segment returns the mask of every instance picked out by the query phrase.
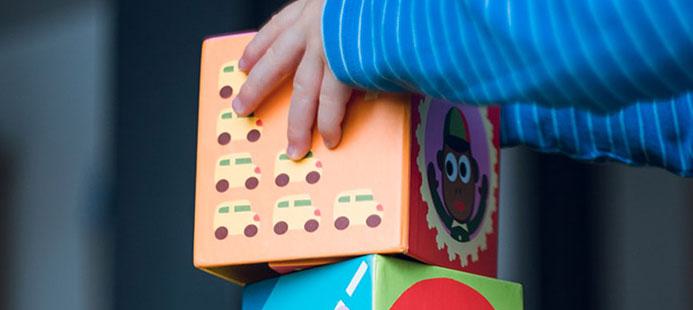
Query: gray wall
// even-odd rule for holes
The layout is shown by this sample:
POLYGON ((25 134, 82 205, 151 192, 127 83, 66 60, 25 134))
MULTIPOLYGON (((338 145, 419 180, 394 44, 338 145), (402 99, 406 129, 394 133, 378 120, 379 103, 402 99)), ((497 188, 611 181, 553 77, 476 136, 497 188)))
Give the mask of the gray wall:
MULTIPOLYGON (((659 169, 651 168, 635 168, 617 164, 604 164, 593 167, 598 177, 594 182, 596 187, 595 222, 583 224, 585 230, 590 230, 596 237, 592 239, 589 256, 595 272, 592 291, 595 295, 593 309, 693 309, 693 276, 693 180, 681 178, 659 169)), ((533 174, 538 165, 536 155, 524 147, 502 150, 499 264, 499 277, 523 283, 525 291, 525 305, 527 309, 538 309, 547 308, 542 302, 548 292, 542 291, 542 278, 541 242, 538 219, 536 206, 539 200, 531 193, 542 193, 533 174)), ((570 288, 572 279, 566 279, 559 289, 570 288)), ((560 268, 581 270, 583 266, 565 265, 560 268)), ((555 205, 554 208, 565 208, 565 205, 555 205)))
POLYGON ((110 135, 109 103, 110 11, 107 1, 58 1, 28 1, 4 4, 0 19, 0 152, 10 163, 11 189, 4 208, 11 238, 1 252, 7 256, 6 277, 7 297, 0 306, 12 309, 104 309, 108 302, 108 242, 102 217, 107 201, 103 190, 108 178, 110 135))
POLYGON ((606 168, 609 178, 603 182, 614 190, 602 204, 602 214, 605 219, 603 246, 604 256, 603 295, 605 309, 693 309, 693 301, 691 297, 693 289, 689 271, 693 262, 691 251, 693 239, 690 228, 693 223, 693 180, 685 180, 660 170, 627 168, 613 165, 606 168))

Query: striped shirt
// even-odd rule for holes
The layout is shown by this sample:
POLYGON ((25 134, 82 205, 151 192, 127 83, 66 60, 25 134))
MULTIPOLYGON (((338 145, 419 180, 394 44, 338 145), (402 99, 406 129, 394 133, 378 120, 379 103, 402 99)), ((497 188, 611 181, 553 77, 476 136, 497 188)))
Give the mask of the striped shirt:
POLYGON ((612 160, 632 165, 650 165, 662 167, 679 175, 693 177, 693 131, 690 127, 693 122, 693 93, 687 93, 676 98, 666 101, 643 103, 639 102, 612 114, 597 114, 570 108, 548 108, 533 104, 512 104, 503 106, 501 122, 501 138, 503 146, 526 145, 543 152, 562 153, 576 159, 596 161, 612 160))
POLYGON ((690 97, 693 83, 693 0, 654 1, 596 0, 572 1, 493 0, 477 1, 443 0, 428 1, 396 0, 326 0, 323 16, 323 40, 329 66, 340 80, 355 87, 392 91, 413 91, 452 101, 480 105, 503 104, 502 121, 503 143, 507 145, 526 144, 543 151, 565 153, 575 158, 590 160, 610 159, 637 165, 658 165, 682 175, 691 176, 693 167, 690 97))

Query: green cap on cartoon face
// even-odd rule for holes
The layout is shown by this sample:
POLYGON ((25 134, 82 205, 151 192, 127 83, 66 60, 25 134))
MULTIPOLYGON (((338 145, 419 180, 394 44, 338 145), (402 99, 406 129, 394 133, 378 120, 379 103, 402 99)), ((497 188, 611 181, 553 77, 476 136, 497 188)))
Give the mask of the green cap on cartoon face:
POLYGON ((467 122, 462 113, 459 109, 452 107, 454 108, 449 109, 446 115, 444 127, 444 143, 450 146, 454 149, 460 152, 463 152, 469 149, 469 141, 470 143, 468 126, 467 122))

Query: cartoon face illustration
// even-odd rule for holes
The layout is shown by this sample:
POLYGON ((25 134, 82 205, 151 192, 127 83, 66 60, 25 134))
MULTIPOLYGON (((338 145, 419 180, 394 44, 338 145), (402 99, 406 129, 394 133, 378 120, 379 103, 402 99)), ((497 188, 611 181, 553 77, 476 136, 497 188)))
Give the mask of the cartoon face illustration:
POLYGON ((437 152, 435 165, 441 173, 441 180, 437 179, 433 162, 428 164, 428 181, 436 210, 454 238, 459 241, 469 241, 469 236, 475 232, 484 217, 486 205, 486 198, 488 191, 488 182, 485 174, 481 179, 481 183, 477 193, 477 183, 479 183, 479 167, 470 147, 471 138, 466 118, 459 109, 453 107, 448 110, 445 119, 443 137, 443 144, 437 152), (477 195, 479 195, 479 207, 477 212, 473 215, 477 195), (442 199, 438 195, 438 184, 442 185, 442 199))
POLYGON ((223 202, 217 206, 213 222, 215 239, 222 240, 229 235, 238 235, 242 234, 248 237, 252 237, 257 234, 260 224, 260 218, 258 214, 252 211, 251 204, 248 200, 236 200, 238 201, 223 202))
POLYGON ((251 155, 248 153, 236 153, 224 156, 219 159, 215 171, 216 189, 219 193, 224 192, 230 188, 237 188, 244 187, 247 189, 251 190, 257 187, 259 183, 261 175, 260 167, 256 166, 253 162, 251 155))
POLYGON ((241 85, 245 82, 247 78, 246 74, 239 70, 237 63, 237 60, 233 60, 226 63, 224 63, 220 69, 219 76, 219 94, 221 98, 226 99, 230 98, 240 89, 241 85))
POLYGON ((317 207, 313 206, 311 197, 305 194, 282 197, 276 201, 273 214, 273 229, 276 234, 281 235, 287 232, 288 230, 303 229, 308 232, 314 232, 319 228, 321 213, 317 207))
POLYGON ((475 183, 478 178, 478 167, 467 145, 467 149, 463 151, 450 145, 445 144, 439 154, 438 163, 444 175, 442 181, 443 195, 443 199, 448 209, 455 219, 462 222, 467 221, 471 215, 475 201, 475 183))
POLYGON ((437 156, 438 166, 444 177, 442 179, 442 192, 443 200, 448 211, 457 221, 462 222, 468 221, 474 207, 476 183, 479 177, 478 172, 478 165, 471 153, 470 142, 470 138, 467 121, 461 111, 453 108, 448 111, 445 121, 443 143, 442 150, 438 151, 437 156))
POLYGON ((275 184, 280 187, 286 186, 289 182, 299 182, 304 181, 310 184, 315 184, 320 180, 322 173, 322 164, 310 151, 301 161, 293 161, 284 153, 280 151, 275 162, 274 176, 275 174, 275 184))
POLYGON ((376 227, 381 223, 383 216, 383 206, 379 202, 375 200, 372 191, 366 189, 360 190, 346 191, 339 194, 336 199, 334 205, 334 226, 339 230, 343 230, 352 225, 366 225, 372 228, 376 227))
POLYGON ((240 117, 230 108, 222 110, 217 121, 217 140, 220 145, 225 145, 232 141, 241 140, 246 140, 250 142, 255 142, 259 140, 262 132, 262 121, 252 114, 246 117, 240 117))

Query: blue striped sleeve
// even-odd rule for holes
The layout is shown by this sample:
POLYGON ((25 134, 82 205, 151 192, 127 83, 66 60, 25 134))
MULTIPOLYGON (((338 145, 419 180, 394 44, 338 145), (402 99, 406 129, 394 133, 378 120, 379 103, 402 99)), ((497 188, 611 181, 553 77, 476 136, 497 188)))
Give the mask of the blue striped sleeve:
MULTIPOLYGON (((532 102, 551 107, 575 107, 600 112, 614 112, 636 101, 664 100, 693 88, 693 0, 656 1, 598 0, 568 1, 496 0, 474 1, 446 0, 424 1, 402 0, 326 0, 322 27, 325 52, 330 67, 340 80, 356 87, 394 91, 414 91, 453 101, 484 105, 497 103, 532 102)), ((612 131, 613 139, 618 141, 620 132, 612 131)))
POLYGON ((563 153, 575 159, 597 161, 610 160, 638 166, 645 165, 662 167, 681 176, 693 177, 693 95, 689 92, 672 99, 654 102, 639 102, 622 110, 609 114, 599 114, 572 108, 564 108, 558 109, 541 107, 534 104, 517 103, 502 106, 501 119, 501 146, 527 145, 543 152, 563 153))

